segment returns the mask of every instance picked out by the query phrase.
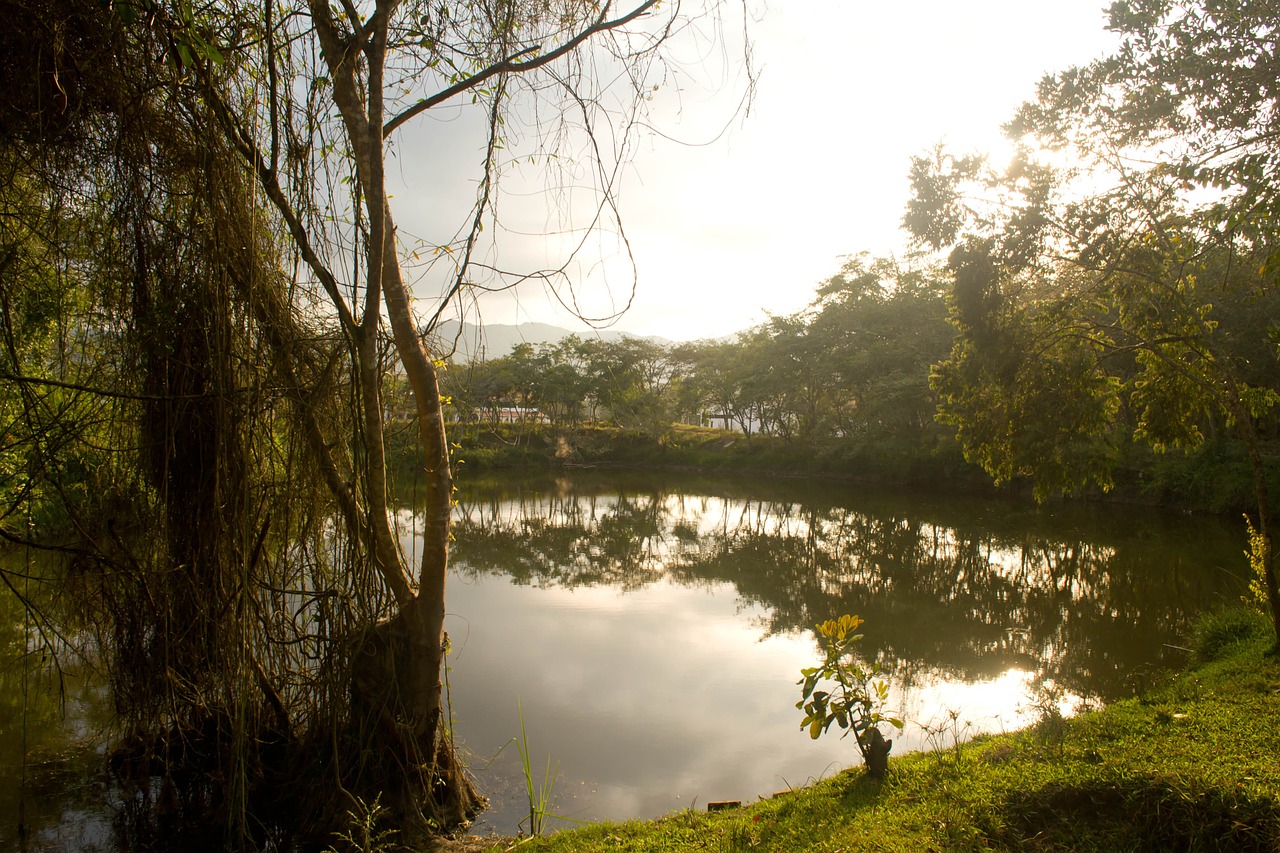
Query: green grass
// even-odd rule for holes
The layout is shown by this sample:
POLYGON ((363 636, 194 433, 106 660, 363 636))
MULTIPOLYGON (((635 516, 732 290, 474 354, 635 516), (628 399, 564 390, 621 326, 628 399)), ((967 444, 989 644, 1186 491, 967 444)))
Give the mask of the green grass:
MULTIPOLYGON (((856 437, 832 438, 811 442, 762 435, 746 436, 736 432, 678 424, 651 431, 596 425, 577 426, 452 424, 449 430, 462 471, 514 468, 607 467, 695 470, 707 473, 802 476, 876 483, 943 485, 971 491, 1029 494, 1025 481, 995 489, 982 469, 965 461, 956 441, 939 431, 920 436, 875 433, 856 437)), ((1155 453, 1146 447, 1125 445, 1111 498, 1205 511, 1237 513, 1254 509, 1253 478, 1242 450, 1230 443, 1217 443, 1190 453, 1155 453)), ((403 478, 411 478, 422 464, 413 423, 402 422, 390 425, 389 465, 403 478)), ((1263 446, 1272 489, 1280 489, 1280 444, 1273 442, 1263 446)), ((1100 495, 1086 490, 1081 496, 1100 495)))
MULTIPOLYGON (((613 467, 691 470, 715 473, 802 476, 894 482, 950 482, 987 487, 986 479, 957 455, 892 444, 870 445, 844 440, 815 444, 761 435, 749 437, 730 431, 675 424, 655 433, 604 426, 565 428, 535 425, 495 427, 470 424, 454 426, 450 437, 458 443, 457 458, 462 459, 462 471, 517 467, 613 467)), ((409 471, 417 450, 407 446, 394 448, 391 455, 401 471, 409 471)))
POLYGON ((600 824, 519 843, 521 851, 829 851, 1021 850, 1044 851, 1280 851, 1280 660, 1264 655, 1272 643, 1266 619, 1236 614, 1206 621, 1195 636, 1197 664, 1146 694, 1064 722, 1050 720, 1018 733, 981 738, 954 750, 894 758, 885 782, 871 780, 857 767, 810 787, 722 813, 683 811, 658 820, 600 824))

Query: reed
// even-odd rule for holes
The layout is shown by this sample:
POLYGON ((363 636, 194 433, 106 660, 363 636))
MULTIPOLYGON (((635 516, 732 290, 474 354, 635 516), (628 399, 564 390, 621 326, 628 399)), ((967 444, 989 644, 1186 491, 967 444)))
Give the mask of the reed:
POLYGON ((535 780, 521 703, 518 699, 517 704, 520 721, 520 738, 516 743, 520 758, 526 789, 529 810, 528 821, 529 836, 534 837, 541 836, 545 829, 548 818, 560 818, 549 811, 555 784, 559 777, 559 763, 553 767, 549 756, 540 782, 535 780))

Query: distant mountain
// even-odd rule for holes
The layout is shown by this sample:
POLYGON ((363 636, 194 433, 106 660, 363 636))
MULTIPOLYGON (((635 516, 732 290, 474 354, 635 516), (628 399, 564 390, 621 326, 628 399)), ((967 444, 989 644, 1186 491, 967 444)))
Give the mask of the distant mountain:
POLYGON ((518 343, 534 344, 555 343, 572 334, 585 338, 596 338, 607 341, 616 341, 628 337, 639 338, 666 345, 670 340, 655 336, 639 336, 615 330, 594 330, 588 329, 576 331, 544 323, 500 324, 486 324, 479 326, 450 320, 441 323, 435 334, 438 352, 445 353, 454 350, 453 358, 457 361, 484 360, 503 357, 511 352, 518 343))

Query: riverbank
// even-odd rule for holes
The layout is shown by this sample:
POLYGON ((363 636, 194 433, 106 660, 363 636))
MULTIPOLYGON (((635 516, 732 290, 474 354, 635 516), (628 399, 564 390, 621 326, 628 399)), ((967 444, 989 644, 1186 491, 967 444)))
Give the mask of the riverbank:
MULTIPOLYGON (((878 485, 917 486, 974 494, 1015 496, 1031 500, 1030 484, 1017 482, 997 488, 979 467, 965 461, 957 443, 938 435, 924 445, 888 437, 853 437, 823 444, 771 435, 748 436, 731 431, 676 424, 659 433, 605 426, 556 427, 543 424, 457 424, 451 430, 459 472, 517 468, 635 468, 692 471, 718 475, 811 478, 878 485)), ((1105 494, 1096 488, 1082 490, 1080 497, 1230 515, 1256 510, 1252 472, 1242 448, 1227 442, 1207 445, 1195 451, 1156 453, 1142 446, 1126 445, 1114 474, 1115 487, 1105 494)), ((416 443, 393 440, 392 456, 397 468, 411 472, 418 460, 416 443)), ((1273 492, 1280 489, 1280 447, 1269 444, 1264 448, 1273 492)), ((416 433, 406 425, 396 435, 409 438, 416 433)))
POLYGON ((807 788, 778 794, 731 810, 711 813, 690 809, 657 820, 594 825, 539 839, 470 841, 441 850, 518 850, 557 853, 606 851, 901 851, 995 849, 1016 850, 1189 850, 1276 851, 1280 842, 1280 659, 1264 655, 1272 640, 1265 617, 1238 611, 1206 618, 1195 630, 1192 666, 1139 696, 1067 720, 1049 710, 1036 725, 1019 732, 956 743, 940 732, 941 750, 892 758, 888 779, 877 783, 856 766, 807 788))
POLYGON ((658 433, 604 426, 557 427, 548 425, 500 425, 467 424, 454 426, 451 434, 460 471, 514 468, 636 468, 654 470, 694 471, 712 474, 845 480, 902 485, 944 483, 968 490, 996 491, 982 470, 964 461, 956 445, 928 446, 890 445, 850 441, 822 445, 773 435, 748 435, 726 430, 675 424, 658 433))

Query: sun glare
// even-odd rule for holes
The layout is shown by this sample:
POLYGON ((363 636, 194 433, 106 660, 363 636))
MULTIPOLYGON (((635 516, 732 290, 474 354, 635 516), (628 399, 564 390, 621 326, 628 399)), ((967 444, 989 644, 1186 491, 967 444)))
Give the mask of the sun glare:
POLYGON ((1083 701, 1083 697, 1057 688, 1051 683, 1037 684, 1033 673, 1013 666, 992 679, 969 682, 941 679, 932 684, 908 691, 903 702, 908 717, 918 727, 919 748, 934 748, 951 744, 935 742, 945 734, 948 739, 966 740, 978 734, 1006 732, 1024 728, 1052 714, 1070 717, 1083 701))

